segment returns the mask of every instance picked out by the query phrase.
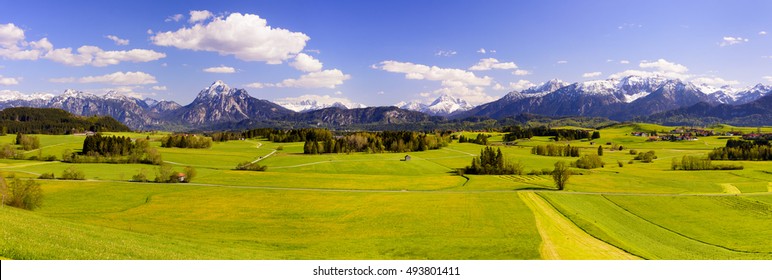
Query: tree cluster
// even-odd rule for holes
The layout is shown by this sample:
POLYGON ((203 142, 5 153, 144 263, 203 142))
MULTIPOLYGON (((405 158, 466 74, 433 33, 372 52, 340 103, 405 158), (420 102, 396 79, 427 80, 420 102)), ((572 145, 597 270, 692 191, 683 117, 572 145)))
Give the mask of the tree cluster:
POLYGON ((655 151, 651 150, 650 151, 643 153, 645 152, 639 152, 634 158, 634 160, 639 160, 644 163, 649 163, 653 162, 654 159, 657 159, 657 155, 656 157, 655 151))
POLYGON ((162 163, 162 159, 161 154, 154 148, 150 146, 148 140, 140 138, 133 140, 129 137, 117 136, 104 136, 100 134, 85 136, 81 154, 76 154, 69 150, 65 150, 62 156, 62 162, 79 163, 140 163, 157 165, 162 163))
POLYGON ((175 134, 166 136, 161 139, 161 147, 171 148, 172 147, 182 148, 205 149, 210 148, 212 144, 212 138, 208 137, 191 134, 175 134))
POLYGON ((99 132, 114 131, 112 132, 127 131, 131 131, 129 128, 109 116, 98 117, 100 116, 87 117, 75 116, 61 109, 45 108, 33 108, 19 107, 17 108, 8 108, 0 111, 0 131, 7 133, 42 134, 52 134, 57 135, 79 133, 87 131, 99 132))
POLYGON ((470 166, 468 166, 464 169, 464 173, 469 174, 492 175, 511 175, 509 174, 520 175, 523 173, 523 167, 518 163, 517 165, 506 160, 499 147, 495 152, 492 147, 486 147, 482 149, 479 157, 474 157, 470 166))
POLYGON ((576 157, 580 157, 580 151, 578 147, 573 147, 570 145, 558 145, 548 144, 546 145, 538 145, 532 148, 531 151, 532 154, 547 156, 553 156, 576 157))
POLYGON ((268 170, 266 165, 259 165, 258 163, 254 162, 245 162, 238 164, 235 169, 237 170, 256 171, 264 171, 268 170))
POLYGON ((36 136, 26 135, 19 132, 18 132, 15 139, 15 143, 16 145, 20 145, 23 150, 28 151, 36 149, 38 149, 40 146, 39 138, 36 136))
MULTIPOLYGON (((154 182, 159 183, 188 183, 192 181, 197 175, 195 168, 188 166, 184 168, 183 172, 179 172, 174 170, 172 166, 168 164, 161 164, 158 169, 154 182)), ((147 182, 147 177, 144 170, 140 170, 138 174, 133 176, 132 181, 147 182)))
POLYGON ((725 147, 716 148, 709 153, 708 157, 713 160, 741 160, 764 161, 772 160, 772 148, 770 145, 768 140, 755 140, 751 141, 747 140, 728 140, 725 147))
POLYGON ((477 135, 474 139, 465 137, 464 135, 459 136, 458 142, 461 143, 473 143, 481 145, 488 145, 488 139, 491 135, 481 134, 482 133, 478 134, 477 135))
POLYGON ((504 136, 504 141, 508 142, 520 139, 529 139, 535 136, 550 136, 557 141, 570 141, 580 139, 593 139, 600 138, 600 132, 596 131, 590 132, 589 130, 577 129, 552 129, 545 126, 523 128, 519 126, 514 126, 507 129, 510 132, 504 136))
POLYGON ((449 138, 449 134, 440 133, 432 134, 423 133, 408 131, 385 131, 381 132, 359 132, 353 133, 337 138, 332 138, 322 141, 318 141, 309 139, 304 142, 304 154, 366 152, 370 153, 393 152, 400 152, 423 151, 433 149, 438 149, 447 145, 449 138))

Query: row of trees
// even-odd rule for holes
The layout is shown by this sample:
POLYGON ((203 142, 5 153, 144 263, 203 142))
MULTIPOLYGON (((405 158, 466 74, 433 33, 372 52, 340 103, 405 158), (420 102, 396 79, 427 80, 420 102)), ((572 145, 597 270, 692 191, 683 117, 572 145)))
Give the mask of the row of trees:
POLYGON ((767 140, 755 140, 751 141, 747 140, 728 140, 725 147, 716 148, 708 154, 710 160, 744 160, 763 161, 772 160, 772 148, 767 140))
POLYGON ((81 133, 87 131, 101 132, 108 131, 130 131, 129 128, 109 116, 101 117, 96 116, 90 117, 75 116, 61 109, 45 108, 34 108, 18 107, 16 108, 6 108, 0 112, 0 132, 7 133, 40 134, 50 134, 59 135, 64 134, 81 133))
POLYGON ((596 139, 601 137, 599 131, 592 131, 580 129, 553 129, 545 126, 533 127, 527 127, 514 126, 505 130, 510 132, 504 136, 504 142, 513 141, 519 139, 529 139, 535 136, 552 136, 555 141, 568 141, 580 139, 596 139))
POLYGON ((548 144, 546 145, 537 145, 531 149, 531 154, 541 155, 546 156, 553 156, 576 157, 580 157, 580 151, 578 147, 573 147, 569 145, 558 145, 548 144))
POLYGON ((709 157, 700 157, 684 155, 680 161, 676 158, 673 158, 671 165, 672 170, 741 170, 745 168, 742 165, 724 164, 713 164, 709 157))
MULTIPOLYGON (((194 168, 190 166, 186 166, 182 172, 175 171, 171 165, 167 164, 163 164, 159 166, 159 167, 152 182, 161 183, 189 183, 197 176, 197 172, 194 168)), ((136 182, 150 182, 146 169, 140 169, 137 174, 133 175, 131 181, 136 182)))
POLYGON ((176 134, 172 135, 168 135, 161 139, 161 146, 164 147, 170 148, 172 147, 183 148, 206 149, 211 147, 212 143, 212 138, 208 137, 191 134, 176 134))
POLYGON ((513 163, 506 160, 499 147, 495 152, 492 147, 486 147, 481 150, 479 157, 474 157, 470 165, 463 169, 463 172, 467 174, 494 175, 521 175, 523 172, 523 166, 519 163, 513 163))
POLYGON ((432 134, 423 133, 408 131, 385 131, 381 132, 358 132, 336 138, 332 138, 322 141, 313 140, 309 139, 305 141, 304 148, 304 154, 339 153, 362 152, 374 153, 389 152, 401 152, 422 151, 434 149, 438 149, 447 145, 449 141, 449 134, 444 134, 440 133, 432 134))

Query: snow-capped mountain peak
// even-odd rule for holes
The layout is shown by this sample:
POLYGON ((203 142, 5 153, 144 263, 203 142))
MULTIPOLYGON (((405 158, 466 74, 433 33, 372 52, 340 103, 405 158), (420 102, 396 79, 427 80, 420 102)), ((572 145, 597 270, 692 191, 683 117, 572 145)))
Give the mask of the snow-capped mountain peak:
POLYGON ((471 110, 474 107, 466 101, 462 99, 453 97, 449 95, 443 94, 428 105, 413 101, 411 102, 401 102, 395 105, 402 109, 422 112, 428 114, 433 115, 446 116, 456 112, 471 110))
POLYGON ((528 94, 537 93, 550 93, 555 91, 569 84, 557 79, 553 79, 536 86, 524 90, 520 93, 528 94))
POLYGON ((217 80, 208 87, 204 89, 199 93, 199 97, 206 96, 216 96, 224 94, 228 94, 231 90, 231 88, 221 80, 217 80))

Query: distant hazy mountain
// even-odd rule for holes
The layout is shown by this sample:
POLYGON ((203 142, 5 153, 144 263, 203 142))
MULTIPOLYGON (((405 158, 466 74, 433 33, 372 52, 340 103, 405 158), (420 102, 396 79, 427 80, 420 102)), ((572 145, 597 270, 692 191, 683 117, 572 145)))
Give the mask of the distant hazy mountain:
POLYGON ((396 106, 402 109, 420 112, 436 116, 448 116, 454 113, 466 111, 475 107, 471 105, 466 101, 462 99, 443 94, 431 103, 429 104, 424 104, 416 102, 401 102, 395 105, 396 106))
POLYGON ((283 107, 296 112, 304 112, 334 107, 337 108, 347 109, 366 108, 367 106, 363 104, 350 101, 344 98, 340 98, 332 97, 327 95, 323 96, 313 95, 305 95, 298 98, 286 98, 274 100, 275 103, 283 107))

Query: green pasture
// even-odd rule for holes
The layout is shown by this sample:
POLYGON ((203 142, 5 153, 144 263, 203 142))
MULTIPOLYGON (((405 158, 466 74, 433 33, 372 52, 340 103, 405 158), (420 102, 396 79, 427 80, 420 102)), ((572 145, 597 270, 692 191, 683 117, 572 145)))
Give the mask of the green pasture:
MULTIPOLYGON (((491 133, 490 145, 501 150, 508 160, 522 165, 524 172, 551 170, 557 161, 575 162, 577 158, 531 155, 532 146, 552 144, 578 146, 582 154, 595 154, 602 145, 605 167, 589 170, 574 168, 565 190, 556 192, 551 175, 457 175, 456 170, 467 166, 484 146, 470 143, 452 143, 443 149, 404 153, 366 153, 303 155, 303 143, 273 143, 261 138, 214 143, 210 149, 161 148, 159 139, 169 133, 105 133, 150 140, 168 164, 181 173, 186 165, 196 168, 197 176, 188 184, 129 183, 132 176, 142 171, 152 180, 160 167, 146 164, 72 164, 50 161, 0 159, 0 175, 33 178, 52 171, 57 178, 71 165, 85 173, 86 181, 38 180, 44 192, 43 206, 31 212, 5 207, 0 210, 0 258, 21 259, 525 259, 562 258, 543 249, 547 246, 570 246, 562 250, 569 253, 584 242, 611 253, 576 252, 572 258, 714 259, 772 259, 772 215, 772 165, 768 162, 720 162, 743 165, 744 170, 718 171, 671 171, 671 161, 686 156, 703 156, 726 143, 727 137, 703 137, 696 141, 670 142, 646 142, 646 138, 629 135, 634 131, 668 131, 674 128, 648 124, 621 124, 600 130, 601 139, 556 142, 546 137, 518 140, 514 146, 502 143, 503 133, 491 133), (634 160, 630 148, 638 152, 655 151, 657 158, 651 164, 634 160), (245 161, 267 166, 267 172, 238 171, 233 168, 245 161), (561 229, 587 233, 561 240, 561 229), (559 217, 558 228, 543 228, 559 217), (613 144, 622 145, 624 150, 609 150, 613 144)), ((63 150, 80 151, 84 136, 64 135, 40 135, 41 149, 25 152, 25 157, 54 155, 60 160, 63 150)), ((718 127, 715 131, 754 131, 758 128, 718 127)), ((16 135, 0 136, 0 143, 11 143, 16 135)), ((474 138, 478 132, 458 132, 474 138)))

